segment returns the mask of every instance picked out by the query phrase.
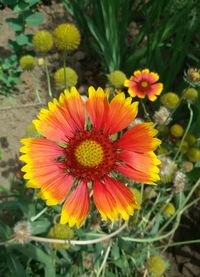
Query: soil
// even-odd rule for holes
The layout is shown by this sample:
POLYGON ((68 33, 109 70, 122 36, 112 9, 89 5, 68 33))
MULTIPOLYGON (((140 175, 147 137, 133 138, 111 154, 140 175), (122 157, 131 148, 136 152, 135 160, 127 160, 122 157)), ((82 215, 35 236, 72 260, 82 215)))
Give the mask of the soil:
MULTIPOLYGON (((0 162, 0 188, 9 189, 10 183, 10 179, 21 177, 20 169, 21 165, 18 159, 19 155, 20 139, 27 136, 27 127, 33 118, 35 118, 42 105, 45 106, 48 100, 47 87, 46 81, 43 69, 38 66, 34 70, 33 75, 37 76, 40 95, 42 100, 42 104, 38 102, 35 91, 35 82, 30 72, 23 72, 21 76, 23 81, 22 87, 25 93, 17 95, 13 93, 8 97, 0 96, 0 148, 3 156, 0 162)), ((173 277, 196 277, 200 276, 200 258, 199 247, 192 245, 186 245, 181 247, 175 247, 170 249, 168 256, 171 262, 170 268, 166 276, 173 277)), ((96 87, 105 83, 106 78, 101 72, 98 64, 82 45, 77 52, 68 57, 68 65, 73 67, 77 71, 79 78, 78 88, 80 92, 84 93, 89 85, 93 85, 96 87)), ((45 15, 45 24, 42 25, 42 29, 52 30, 58 24, 64 21, 72 21, 72 18, 64 10, 62 4, 52 1, 51 5, 43 5, 38 8, 45 15)), ((194 213, 190 218, 190 213, 185 217, 180 228, 176 233, 175 240, 180 241, 194 239, 199 239, 200 228, 198 223, 199 221, 199 212, 197 209, 196 218, 194 218, 194 213), (192 217, 195 221, 190 221, 192 217)), ((14 39, 15 35, 11 28, 6 24, 5 19, 13 16, 13 12, 9 8, 0 9, 0 59, 10 54, 7 44, 9 38, 14 39)), ((48 57, 51 73, 55 71, 62 63, 62 55, 53 51, 48 57)), ((38 28, 28 28, 27 33, 34 33, 38 28)), ((61 93, 53 87, 54 97, 61 93)))

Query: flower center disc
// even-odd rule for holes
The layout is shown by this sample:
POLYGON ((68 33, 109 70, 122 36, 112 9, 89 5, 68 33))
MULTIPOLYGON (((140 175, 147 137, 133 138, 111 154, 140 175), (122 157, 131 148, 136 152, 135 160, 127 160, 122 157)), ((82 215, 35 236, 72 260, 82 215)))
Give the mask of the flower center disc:
POLYGON ((93 181, 101 178, 105 175, 109 174, 110 171, 114 169, 114 165, 117 159, 117 152, 115 144, 106 136, 100 132, 95 130, 91 130, 89 131, 83 131, 77 132, 71 140, 70 140, 66 149, 66 155, 65 159, 66 163, 66 172, 68 172, 78 179, 83 179, 87 181, 93 181))
POLYGON ((145 88, 149 85, 148 84, 146 81, 142 81, 141 84, 142 87, 145 88))
POLYGON ((89 167, 95 167, 101 164, 103 160, 104 154, 104 152, 102 146, 97 142, 93 140, 86 140, 82 142, 77 146, 75 150, 75 156, 77 160, 82 166, 89 167))

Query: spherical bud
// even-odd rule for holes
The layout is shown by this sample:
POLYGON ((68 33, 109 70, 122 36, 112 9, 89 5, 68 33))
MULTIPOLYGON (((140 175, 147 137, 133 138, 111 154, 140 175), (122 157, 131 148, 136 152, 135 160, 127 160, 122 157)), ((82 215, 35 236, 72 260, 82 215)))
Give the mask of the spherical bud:
POLYGON ((169 152, 167 148, 160 146, 157 150, 157 155, 161 156, 165 155, 169 152))
POLYGON ((180 99, 178 95, 172 92, 168 92, 168 93, 163 94, 160 99, 161 102, 163 106, 165 106, 167 108, 171 109, 175 109, 178 105, 180 101, 180 99))
POLYGON ((77 82, 78 82, 78 78, 77 74, 72 68, 68 67, 66 67, 64 71, 64 68, 61 68, 56 71, 54 75, 54 79, 56 88, 63 89, 67 87, 68 88, 73 87, 71 86, 76 86, 77 82))
POLYGON ((39 66, 45 65, 44 64, 44 59, 42 58, 38 58, 38 60, 37 61, 39 66))
POLYGON ((185 154, 188 150, 189 146, 187 141, 183 140, 185 141, 182 141, 182 145, 180 141, 177 142, 177 146, 179 149, 180 145, 181 144, 180 152, 183 154, 185 154))
POLYGON ((200 160, 200 149, 193 147, 191 149, 190 147, 186 154, 188 159, 190 160, 188 161, 195 162, 196 162, 200 160))
MULTIPOLYGON (((69 226, 61 224, 56 224, 49 230, 48 234, 48 238, 64 240, 69 240, 74 238, 74 234, 73 230, 69 228, 69 226)), ((65 249, 69 248, 69 244, 68 243, 64 244, 55 243, 51 243, 50 246, 55 249, 65 249)))
POLYGON ((124 82, 127 78, 125 74, 121 71, 117 70, 113 72, 108 75, 108 80, 110 81, 111 85, 117 89, 119 89, 123 87, 124 83, 124 82))
POLYGON ((196 138, 193 134, 189 133, 188 133, 185 138, 185 142, 186 140, 190 146, 194 145, 196 142, 196 138))
POLYGON ((131 188, 131 190, 133 194, 137 204, 141 205, 142 201, 142 197, 141 193, 138 189, 134 188, 131 188))
POLYGON ((193 101, 197 100, 198 96, 198 91, 194 88, 188 88, 184 90, 183 93, 183 98, 186 100, 193 101))
POLYGON ((23 244, 29 241, 31 234, 31 226, 29 222, 27 221, 19 221, 14 227, 14 239, 18 242, 23 244))
POLYGON ((165 125, 158 125, 157 128, 160 134, 161 133, 163 135, 168 135, 169 133, 169 127, 165 125))
POLYGON ((22 56, 19 61, 20 65, 23 70, 32 70, 34 68, 35 64, 35 60, 33 56, 29 55, 24 55, 26 56, 22 56))
POLYGON ((33 37, 33 41, 32 41, 36 52, 46 53, 50 50, 52 49, 53 45, 53 39, 51 34, 47 31, 43 30, 44 31, 38 31, 33 37))
POLYGON ((166 183, 170 183, 173 179, 177 166, 174 161, 173 161, 169 158, 165 157, 161 157, 159 158, 161 162, 161 163, 159 167, 160 167, 160 176, 161 182, 165 184, 166 183))
POLYGON ((147 264, 147 269, 149 274, 155 277, 159 277, 163 275, 167 268, 167 265, 164 259, 160 256, 152 256, 148 259, 147 264))
POLYGON ((170 113, 167 108, 166 109, 163 105, 162 107, 160 107, 159 111, 155 112, 154 117, 155 123, 159 124, 157 125, 162 125, 167 124, 171 121, 170 114, 170 113))
POLYGON ((183 163, 182 163, 184 171, 187 172, 187 173, 192 171, 194 166, 193 167, 193 163, 189 161, 183 161, 183 163))
POLYGON ((176 210, 173 204, 172 203, 168 203, 164 210, 163 209, 163 214, 167 216, 170 216, 174 215, 176 210))
POLYGON ((54 42, 57 48, 62 51, 69 51, 76 50, 78 47, 80 43, 80 33, 76 26, 73 24, 68 23, 64 23, 57 26, 53 32, 53 36, 54 42))
POLYGON ((171 135, 176 138, 181 138, 183 136, 184 132, 184 130, 182 126, 178 124, 175 124, 171 126, 170 131, 171 135))
POLYGON ((185 187, 186 181, 186 176, 183 172, 179 171, 177 171, 174 178, 173 182, 175 191, 177 193, 183 192, 185 187))

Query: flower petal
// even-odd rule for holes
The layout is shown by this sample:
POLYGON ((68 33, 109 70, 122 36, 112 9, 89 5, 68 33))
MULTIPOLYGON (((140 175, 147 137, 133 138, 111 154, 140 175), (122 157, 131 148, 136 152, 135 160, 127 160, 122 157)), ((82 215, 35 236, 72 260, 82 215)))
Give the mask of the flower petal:
POLYGON ((149 87, 148 96, 149 100, 154 101, 157 99, 156 95, 160 95, 163 89, 163 84, 161 83, 158 83, 154 84, 149 87))
POLYGON ((108 219, 118 221, 119 219, 119 215, 121 215, 122 216, 124 220, 128 220, 129 216, 129 215, 133 215, 134 211, 134 208, 139 208, 139 206, 136 202, 134 198, 133 194, 126 186, 112 178, 108 177, 105 177, 104 182, 105 183, 103 183, 99 181, 95 181, 93 188, 93 195, 95 204, 100 213, 104 220, 108 219))
POLYGON ((145 91, 141 91, 143 90, 139 89, 139 86, 137 82, 129 80, 126 80, 125 82, 125 86, 129 88, 128 90, 128 94, 129 93, 131 97, 136 97, 136 96, 140 98, 145 98, 145 91))
POLYGON ((87 111, 90 118, 91 122, 93 126, 96 130, 101 130, 103 127, 104 129, 105 120, 106 122, 109 107, 108 100, 108 94, 105 92, 104 92, 102 88, 98 88, 96 91, 93 86, 89 87, 89 98, 86 104, 87 111))
POLYGON ((89 195, 87 183, 81 180, 76 188, 67 199, 64 204, 62 210, 60 222, 62 224, 66 224, 67 222, 71 228, 75 225, 76 225, 78 229, 82 223, 85 219, 86 218, 89 211, 89 195))
POLYGON ((127 131, 117 142, 117 146, 123 149, 131 151, 143 153, 155 150, 161 142, 159 139, 153 137, 157 134, 157 130, 153 128, 153 124, 151 123, 142 123, 136 125, 132 128, 127 131))
POLYGON ((64 163, 56 159, 64 156, 65 150, 59 146, 52 142, 44 138, 30 138, 26 139, 23 139, 22 142, 25 146, 24 146, 19 150, 25 154, 20 157, 20 161, 21 160, 27 163, 21 170, 27 173, 24 176, 25 179, 30 179, 26 185, 27 187, 36 188, 41 188, 40 195, 43 199, 47 200, 47 205, 54 205, 60 202, 62 202, 68 193, 74 181, 74 178, 65 172, 65 167, 64 163))
POLYGON ((107 119, 105 123, 104 132, 106 134, 113 134, 122 130, 128 126, 135 118, 137 114, 138 110, 138 102, 131 103, 132 99, 130 98, 132 97, 126 98, 124 93, 120 93, 114 97, 111 102, 109 106, 109 111, 107 119))
POLYGON ((84 111, 84 105, 82 100, 79 94, 75 88, 72 88, 71 91, 72 92, 66 91, 59 97, 59 102, 55 99, 51 102, 49 102, 48 107, 50 109, 42 109, 39 114, 37 120, 32 120, 38 132, 50 140, 61 142, 67 142, 68 140, 73 134, 77 130, 84 130, 84 122, 85 118, 84 111))
POLYGON ((115 165, 115 168, 121 172, 121 173, 130 178, 138 182, 144 183, 147 184, 155 185, 154 181, 160 180, 160 177, 156 174, 154 174, 153 179, 150 175, 150 174, 139 171, 128 165, 123 164, 125 165, 119 164, 121 165, 115 165))
MULTIPOLYGON (((128 151, 125 150, 120 153, 119 154, 119 158, 122 162, 127 164, 129 166, 137 171, 144 173, 149 176, 147 181, 158 180, 159 178, 158 173, 159 175, 159 169, 157 165, 161 164, 160 163, 160 161, 153 152, 143 153, 139 153, 128 151)), ((118 169, 120 168, 119 166, 118 169)))

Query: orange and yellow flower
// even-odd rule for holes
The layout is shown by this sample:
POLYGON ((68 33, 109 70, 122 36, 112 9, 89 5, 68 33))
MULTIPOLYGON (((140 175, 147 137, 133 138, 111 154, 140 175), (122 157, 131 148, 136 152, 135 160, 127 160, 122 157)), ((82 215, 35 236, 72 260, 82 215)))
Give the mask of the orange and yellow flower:
POLYGON ((144 70, 139 71, 141 70, 134 71, 132 76, 131 76, 129 80, 125 80, 124 87, 128 87, 128 91, 131 96, 134 97, 145 98, 146 95, 150 101, 154 101, 156 100, 158 95, 160 95, 163 89, 163 85, 162 83, 158 83, 159 78, 158 74, 154 72, 150 72, 149 69, 142 69, 144 70))
POLYGON ((89 194, 89 187, 93 186, 93 198, 96 206, 104 220, 108 219, 117 221, 121 215, 124 220, 128 220, 129 215, 133 215, 135 209, 139 208, 134 195, 125 185, 114 178, 113 172, 118 171, 136 181, 148 184, 154 184, 154 181, 159 180, 159 170, 157 166, 160 162, 153 152, 160 143, 160 139, 154 138, 157 132, 153 127, 152 123, 144 123, 136 125, 123 134, 118 140, 113 141, 111 136, 126 128, 136 117, 138 110, 138 102, 131 103, 131 97, 125 98, 124 93, 118 93, 109 104, 108 93, 101 88, 96 89, 89 87, 89 98, 85 104, 76 88, 72 86, 71 91, 66 90, 60 96, 59 101, 55 99, 48 104, 48 109, 42 109, 37 118, 33 122, 37 130, 43 137, 22 139, 23 147, 19 150, 24 154, 19 158, 27 164, 22 169, 25 173, 24 178, 29 180, 26 187, 40 188, 40 196, 46 201, 47 205, 55 205, 64 201, 61 215, 60 224, 68 223, 70 227, 75 225, 79 228, 89 212, 90 201, 89 194))

